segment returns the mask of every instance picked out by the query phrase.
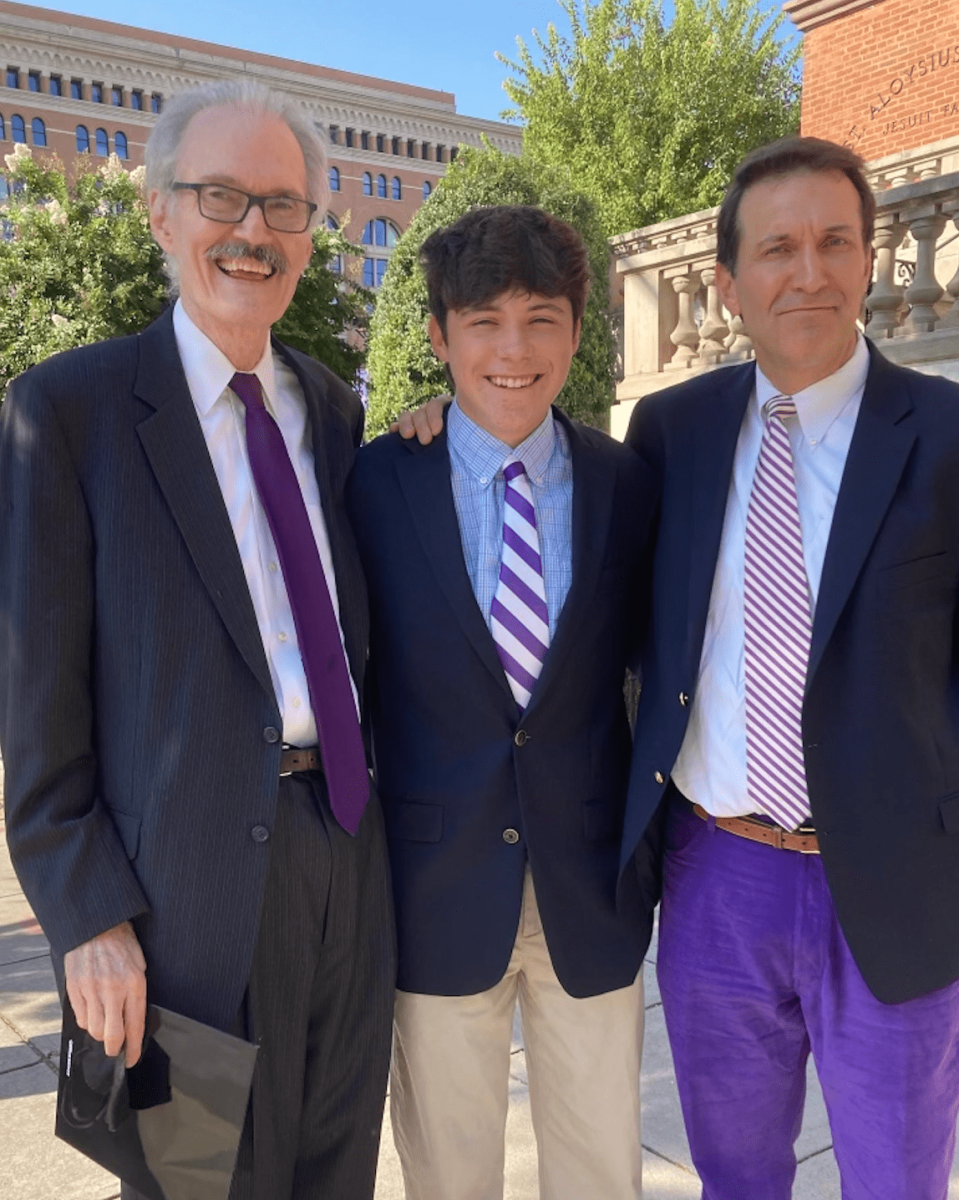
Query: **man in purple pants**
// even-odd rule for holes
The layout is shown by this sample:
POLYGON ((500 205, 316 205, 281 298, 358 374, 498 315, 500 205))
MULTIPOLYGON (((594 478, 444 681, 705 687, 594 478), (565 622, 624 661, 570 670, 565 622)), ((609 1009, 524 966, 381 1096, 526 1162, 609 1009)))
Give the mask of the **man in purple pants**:
POLYGON ((893 366, 858 332, 856 323, 871 275, 874 201, 855 154, 825 141, 792 137, 758 150, 739 165, 719 215, 717 277, 727 309, 743 317, 757 361, 718 370, 642 400, 627 437, 658 477, 662 488, 653 595, 623 849, 624 870, 654 812, 666 819, 659 978, 691 1149, 706 1200, 786 1200, 791 1194, 809 1051, 814 1055, 831 1123, 844 1200, 945 1200, 959 1106, 959 667, 956 660, 959 565, 959 387, 893 366))

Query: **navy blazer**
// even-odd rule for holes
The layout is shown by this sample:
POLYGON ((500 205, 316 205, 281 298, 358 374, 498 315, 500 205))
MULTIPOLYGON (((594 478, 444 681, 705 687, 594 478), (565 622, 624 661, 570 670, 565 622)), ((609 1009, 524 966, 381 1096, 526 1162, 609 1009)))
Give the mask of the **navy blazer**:
MULTIPOLYGON (((7 835, 17 875, 57 955, 120 922, 132 918, 147 959, 150 1000, 225 1029, 234 1023, 248 979, 268 858, 277 794, 282 722, 236 541, 183 372, 169 311, 142 333, 56 355, 13 382, 0 412, 0 736, 6 772, 7 835)), ((362 432, 362 406, 351 390, 324 367, 296 351, 277 346, 303 386, 310 421, 318 483, 333 556, 346 646, 354 678, 363 679, 368 631, 365 585, 343 504, 343 486, 362 432)))
POLYGON ((526 863, 530 865, 555 973, 568 993, 581 998, 632 984, 649 941, 656 880, 648 857, 629 875, 620 912, 614 903, 631 739, 622 691, 632 637, 642 625, 638 615, 651 496, 645 470, 633 454, 604 435, 557 415, 569 435, 573 470, 572 584, 528 708, 522 713, 513 698, 467 572, 452 493, 445 431, 427 447, 387 435, 361 450, 348 484, 348 501, 368 582, 371 613, 371 668, 367 684, 377 777, 389 840, 399 936, 399 988, 440 995, 473 994, 494 986, 505 973, 517 931, 526 863))
MULTIPOLYGON (((927 993, 959 978, 959 677, 956 646, 959 581, 959 386, 892 365, 871 346, 867 381, 835 508, 814 620, 803 713, 803 734, 810 801, 828 883, 846 939, 866 983, 879 999, 890 1004, 927 993)), ((655 812, 684 737, 690 709, 680 697, 694 695, 737 440, 756 369, 750 364, 720 369, 642 400, 634 412, 627 439, 655 474, 661 489, 651 618, 643 658, 643 682, 624 836, 624 866, 655 812)))

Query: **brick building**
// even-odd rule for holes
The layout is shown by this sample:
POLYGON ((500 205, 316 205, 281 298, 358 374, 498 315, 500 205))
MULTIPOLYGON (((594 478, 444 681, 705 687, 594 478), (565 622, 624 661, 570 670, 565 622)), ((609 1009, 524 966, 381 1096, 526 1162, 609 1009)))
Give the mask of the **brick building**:
POLYGON ((802 132, 850 145, 869 162, 923 145, 959 137, 959 0, 786 0, 784 9, 805 36, 802 105, 802 132))
POLYGON ((497 149, 518 154, 521 144, 520 130, 506 124, 458 115, 453 94, 66 13, 0 0, 0 157, 18 142, 54 152, 69 166, 79 153, 103 158, 113 152, 134 166, 142 162, 145 143, 166 97, 203 82, 242 75, 291 94, 322 131, 328 143, 331 191, 330 216, 338 225, 349 212, 348 237, 364 244, 363 280, 375 287, 381 281, 392 246, 463 145, 479 145, 484 134, 497 149))

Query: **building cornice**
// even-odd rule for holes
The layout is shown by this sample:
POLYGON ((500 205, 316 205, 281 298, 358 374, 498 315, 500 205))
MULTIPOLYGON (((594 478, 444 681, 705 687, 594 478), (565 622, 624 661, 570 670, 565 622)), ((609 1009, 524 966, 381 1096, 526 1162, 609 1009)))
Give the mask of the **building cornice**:
POLYGON ((812 29, 860 10, 881 4, 885 0, 785 0, 783 10, 801 32, 806 33, 812 29))

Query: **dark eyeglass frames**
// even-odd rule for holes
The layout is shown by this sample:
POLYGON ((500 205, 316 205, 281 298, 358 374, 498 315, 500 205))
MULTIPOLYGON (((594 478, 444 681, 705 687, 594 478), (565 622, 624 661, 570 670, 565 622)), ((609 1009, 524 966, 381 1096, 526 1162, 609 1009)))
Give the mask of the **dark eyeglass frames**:
POLYGON ((305 231, 318 207, 315 203, 293 197, 278 195, 256 195, 231 187, 214 183, 198 183, 174 182, 171 189, 175 191, 191 190, 197 194, 200 214, 208 219, 222 223, 241 224, 252 206, 260 207, 266 226, 278 232, 299 233, 305 231))

